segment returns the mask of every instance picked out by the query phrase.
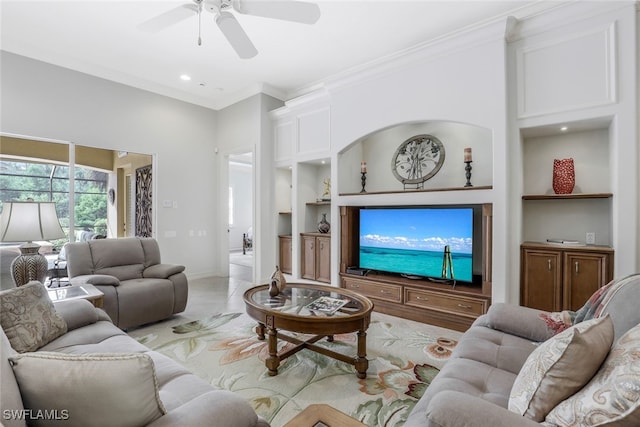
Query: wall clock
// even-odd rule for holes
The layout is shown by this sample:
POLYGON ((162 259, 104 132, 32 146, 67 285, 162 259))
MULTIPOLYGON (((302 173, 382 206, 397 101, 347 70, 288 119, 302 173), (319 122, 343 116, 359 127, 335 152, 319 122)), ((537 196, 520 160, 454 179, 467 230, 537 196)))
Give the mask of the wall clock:
POLYGON ((422 134, 410 138, 403 142, 394 153, 391 163, 392 171, 397 180, 403 183, 405 189, 413 187, 419 189, 424 187, 424 182, 432 177, 439 171, 443 164, 445 159, 445 151, 444 146, 440 140, 432 135, 422 134))

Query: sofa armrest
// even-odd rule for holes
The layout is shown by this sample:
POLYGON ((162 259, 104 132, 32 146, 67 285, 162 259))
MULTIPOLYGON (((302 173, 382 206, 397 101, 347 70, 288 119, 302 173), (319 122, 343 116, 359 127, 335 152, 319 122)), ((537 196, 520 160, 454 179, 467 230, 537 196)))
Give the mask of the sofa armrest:
POLYGON ((470 427, 511 427, 515 426, 522 427, 540 427, 540 424, 509 410, 475 396, 456 391, 446 390, 434 395, 427 409, 425 416, 426 422, 425 426, 438 427, 457 427, 461 426, 470 427))
POLYGON ((545 341, 571 325, 571 320, 563 316, 569 312, 552 313, 544 311, 516 305, 501 303, 496 303, 491 306, 487 313, 477 319, 474 325, 487 327, 534 341, 539 342, 545 341))
POLYGON ((148 425, 148 427, 193 426, 215 425, 217 427, 250 427, 269 424, 258 424, 258 418, 255 412, 246 400, 231 392, 222 390, 214 390, 201 395, 168 412, 148 425))
POLYGON ((92 303, 84 299, 76 299, 74 300, 65 300, 57 302, 54 305, 57 313, 60 314, 67 324, 67 330, 69 331, 98 322, 101 318, 99 311, 94 307, 92 303))
POLYGON ((148 278, 153 278, 166 279, 175 274, 182 273, 185 269, 185 267, 181 265, 167 264, 156 264, 146 268, 143 272, 143 277, 148 278))
POLYGON ((120 281, 117 277, 109 275, 97 274, 93 274, 91 275, 82 275, 76 276, 70 279, 70 283, 73 285, 91 284, 94 285, 107 285, 118 286, 120 285, 120 281))

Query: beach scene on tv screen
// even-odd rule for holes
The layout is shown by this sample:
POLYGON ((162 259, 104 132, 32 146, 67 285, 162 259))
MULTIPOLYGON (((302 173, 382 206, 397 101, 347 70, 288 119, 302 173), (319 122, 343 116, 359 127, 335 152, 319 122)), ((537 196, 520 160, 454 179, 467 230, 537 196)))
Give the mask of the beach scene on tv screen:
MULTIPOLYGON (((361 268, 377 271, 398 273, 423 277, 442 278, 443 258, 445 247, 449 245, 453 267, 454 279, 472 282, 473 268, 472 264, 473 216, 473 208, 394 208, 392 209, 364 209, 360 211, 359 255, 361 268)), ((447 279, 451 277, 447 268, 447 279)))

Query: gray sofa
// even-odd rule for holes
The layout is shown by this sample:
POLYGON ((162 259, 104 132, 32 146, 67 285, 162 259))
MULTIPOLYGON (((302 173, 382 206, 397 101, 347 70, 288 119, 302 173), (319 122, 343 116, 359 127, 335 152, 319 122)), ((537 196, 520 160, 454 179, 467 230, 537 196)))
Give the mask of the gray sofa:
MULTIPOLYGON (((123 406, 113 407, 118 398, 129 400, 134 412, 150 401, 163 409, 163 414, 157 414, 147 425, 154 427, 177 426, 252 427, 268 427, 269 423, 258 417, 247 401, 232 392, 215 389, 205 381, 192 374, 170 359, 145 347, 116 327, 102 310, 95 308, 85 299, 56 302, 54 311, 64 319, 64 333, 36 350, 19 354, 12 347, 15 330, 3 323, 0 339, 0 424, 7 427, 26 426, 25 418, 31 417, 30 425, 60 425, 79 426, 128 425, 123 406), (153 361, 155 391, 142 396, 137 391, 140 384, 133 378, 128 378, 124 370, 110 365, 105 367, 81 368, 83 361, 73 357, 96 358, 140 358, 153 361), (65 369, 56 369, 56 365, 51 365, 46 369, 34 369, 27 365, 29 378, 25 379, 14 373, 23 362, 49 363, 60 362, 57 358, 67 358, 65 369), (36 411, 40 406, 35 402, 34 394, 48 402, 45 413, 36 411), (111 384, 122 384, 129 381, 129 385, 113 389, 111 384), (49 382, 50 386, 44 387, 38 381, 49 382), (99 393, 99 397, 91 399, 91 393, 99 393), (80 406, 85 394, 87 402, 80 406), (47 423, 41 418, 55 419, 47 423), (93 406, 89 411, 85 405, 93 406)), ((44 293, 46 299, 46 292, 35 288, 24 290, 44 293)), ((9 312, 10 302, 3 301, 9 312)), ((131 376, 135 377, 139 373, 135 370, 131 376)), ((36 316, 39 321, 43 316, 36 316)))
POLYGON ((183 265, 162 264, 158 242, 153 238, 128 238, 91 240, 66 244, 65 249, 69 279, 71 284, 91 283, 104 293, 104 309, 116 326, 124 329, 169 318, 174 314, 184 311, 188 295, 188 285, 183 265))
MULTIPOLYGON (((513 411, 509 402, 512 388, 525 363, 534 350, 563 331, 590 319, 602 319, 608 314, 613 322, 612 342, 615 347, 626 332, 634 341, 630 343, 625 339, 625 346, 632 346, 631 354, 640 354, 640 311, 637 306, 640 301, 640 273, 614 281, 596 293, 582 309, 576 312, 550 313, 524 307, 505 304, 495 304, 465 332, 447 363, 432 382, 423 396, 410 413, 404 427, 436 427, 452 426, 477 427, 550 426, 561 425, 586 426, 595 423, 572 421, 565 424, 546 421, 538 422, 513 411)), ((626 362, 635 373, 627 374, 626 378, 609 378, 613 384, 606 384, 605 390, 622 388, 616 402, 607 401, 606 413, 613 406, 636 405, 629 410, 628 420, 606 425, 628 426, 640 426, 640 375, 640 357, 626 362)), ((608 378, 615 369, 610 366, 621 353, 620 349, 612 352, 607 346, 607 358, 588 384, 581 386, 575 396, 591 390, 587 387, 597 379, 608 378)), ((584 412, 588 412, 589 402, 569 403, 584 412)), ((551 406, 554 410, 572 399, 573 394, 565 400, 551 406)), ((589 350, 580 355, 585 358, 594 357, 589 350)))

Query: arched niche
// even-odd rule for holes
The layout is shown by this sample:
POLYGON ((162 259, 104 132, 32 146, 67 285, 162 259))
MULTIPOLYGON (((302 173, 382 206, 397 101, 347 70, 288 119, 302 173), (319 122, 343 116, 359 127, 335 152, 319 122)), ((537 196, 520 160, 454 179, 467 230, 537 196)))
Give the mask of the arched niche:
POLYGON ((368 192, 391 192, 404 190, 403 184, 395 178, 392 172, 392 157, 399 146, 408 139, 416 135, 427 134, 435 136, 444 144, 445 160, 440 170, 431 178, 424 182, 424 189, 442 189, 463 187, 466 182, 464 156, 464 148, 472 148, 472 185, 477 186, 491 186, 493 173, 493 151, 492 147, 493 133, 491 129, 471 124, 442 120, 430 120, 426 121, 401 123, 374 131, 354 141, 338 154, 339 194, 358 193, 361 189, 360 170, 361 162, 367 162, 366 188, 368 192))

